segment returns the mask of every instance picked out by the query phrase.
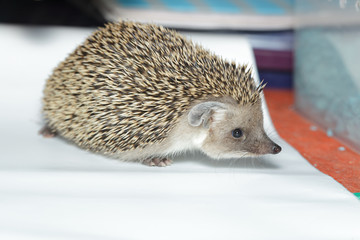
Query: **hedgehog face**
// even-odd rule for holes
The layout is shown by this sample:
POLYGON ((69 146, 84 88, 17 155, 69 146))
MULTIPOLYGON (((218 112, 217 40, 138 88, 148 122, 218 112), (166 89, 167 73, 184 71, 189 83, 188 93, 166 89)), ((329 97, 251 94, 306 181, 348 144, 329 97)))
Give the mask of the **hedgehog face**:
POLYGON ((263 127, 263 116, 261 108, 261 102, 259 101, 253 104, 249 104, 240 106, 236 103, 228 101, 223 103, 210 102, 210 111, 205 111, 202 122, 204 127, 208 127, 208 134, 201 148, 204 153, 213 158, 239 158, 243 156, 250 156, 268 154, 276 154, 281 151, 281 147, 274 143, 266 134, 263 127))

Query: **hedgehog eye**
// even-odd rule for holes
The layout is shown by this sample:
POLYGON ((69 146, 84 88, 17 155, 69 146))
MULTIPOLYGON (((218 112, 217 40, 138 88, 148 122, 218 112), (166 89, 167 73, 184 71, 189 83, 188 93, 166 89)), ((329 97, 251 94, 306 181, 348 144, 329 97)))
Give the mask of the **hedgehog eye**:
POLYGON ((241 129, 237 128, 233 130, 232 131, 232 136, 235 138, 239 138, 243 136, 243 133, 241 129))

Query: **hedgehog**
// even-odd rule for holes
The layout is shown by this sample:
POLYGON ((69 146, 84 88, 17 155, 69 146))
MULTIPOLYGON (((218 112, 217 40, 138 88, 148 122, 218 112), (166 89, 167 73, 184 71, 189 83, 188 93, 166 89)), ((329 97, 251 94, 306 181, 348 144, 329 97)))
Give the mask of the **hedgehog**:
POLYGON ((237 158, 267 154, 278 154, 282 148, 272 141, 264 131, 261 103, 261 93, 266 84, 256 84, 252 76, 252 69, 245 65, 238 65, 234 62, 227 61, 181 35, 177 31, 153 24, 148 24, 129 21, 121 21, 116 23, 108 23, 94 32, 63 61, 55 69, 46 82, 43 100, 43 113, 45 124, 40 132, 46 137, 58 135, 84 149, 125 161, 135 161, 151 166, 166 166, 171 164, 174 155, 187 151, 199 150, 209 157, 217 159, 237 158))

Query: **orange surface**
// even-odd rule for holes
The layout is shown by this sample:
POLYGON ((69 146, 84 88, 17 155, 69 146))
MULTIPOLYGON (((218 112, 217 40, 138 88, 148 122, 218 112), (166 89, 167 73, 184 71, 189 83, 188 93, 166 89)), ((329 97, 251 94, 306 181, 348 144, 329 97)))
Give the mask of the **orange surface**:
POLYGON ((360 192, 360 155, 350 149, 345 145, 332 137, 328 137, 325 131, 301 116, 301 115, 294 110, 294 95, 293 91, 287 90, 275 90, 269 89, 264 91, 271 117, 277 130, 281 137, 294 147, 303 156, 314 166, 322 172, 332 177, 353 193, 360 192), (312 129, 316 126, 316 130, 312 129), (345 150, 341 149, 343 146, 345 150))

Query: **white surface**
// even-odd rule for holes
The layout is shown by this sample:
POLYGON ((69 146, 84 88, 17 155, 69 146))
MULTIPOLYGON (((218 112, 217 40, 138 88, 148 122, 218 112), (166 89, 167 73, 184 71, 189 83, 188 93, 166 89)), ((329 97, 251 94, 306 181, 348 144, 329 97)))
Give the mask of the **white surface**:
MULTIPOLYGON (((91 239, 111 240, 116 239, 272 239, 335 239, 360 239, 360 201, 331 178, 320 173, 286 143, 279 142, 283 149, 281 154, 260 159, 251 159, 215 161, 196 154, 179 157, 172 166, 164 168, 152 168, 132 163, 124 163, 86 152, 58 138, 44 139, 36 133, 41 126, 40 110, 42 90, 45 80, 53 68, 92 31, 87 29, 51 28, 24 28, 13 26, 0 26, 0 77, 1 81, 0 94, 0 144, 1 148, 0 163, 0 239, 91 239)), ((193 38, 225 57, 254 65, 254 59, 246 40, 237 36, 194 35, 193 38)), ((266 127, 273 137, 277 136, 266 113, 266 127)))

